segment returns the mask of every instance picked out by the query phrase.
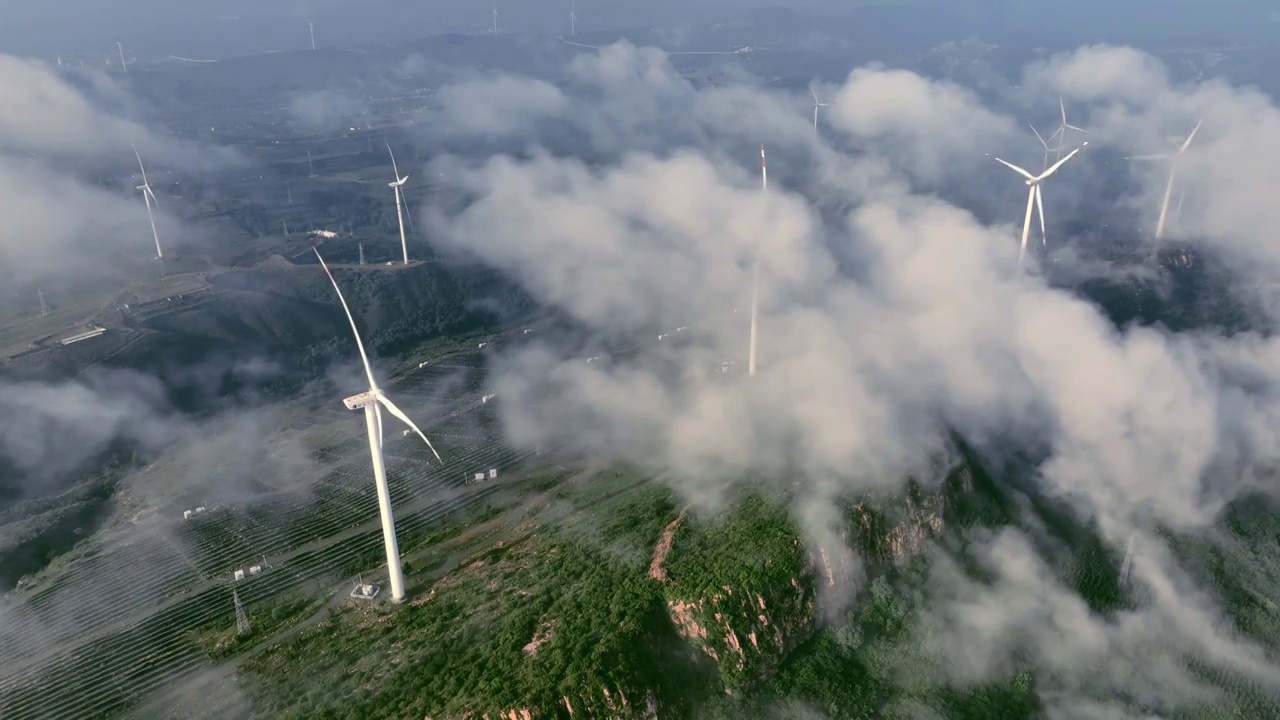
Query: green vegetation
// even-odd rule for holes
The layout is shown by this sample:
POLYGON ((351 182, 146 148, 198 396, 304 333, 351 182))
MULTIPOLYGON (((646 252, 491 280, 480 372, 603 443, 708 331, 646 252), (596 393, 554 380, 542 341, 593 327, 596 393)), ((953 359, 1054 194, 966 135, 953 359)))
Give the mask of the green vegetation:
POLYGON ((263 717, 418 717, 534 707, 599 716, 614 707, 641 706, 651 701, 670 708, 685 702, 690 678, 700 674, 687 658, 665 608, 659 586, 646 575, 647 557, 633 551, 652 544, 675 513, 656 512, 652 485, 638 497, 624 498, 606 507, 585 505, 577 509, 608 513, 617 536, 608 548, 583 541, 573 525, 537 526, 482 553, 398 609, 348 605, 324 623, 249 660, 242 668, 261 695, 257 710, 263 717))
POLYGON ((233 601, 227 601, 228 612, 212 619, 191 630, 189 635, 193 642, 202 647, 211 659, 223 659, 251 647, 262 640, 311 615, 324 604, 324 600, 302 597, 276 599, 269 604, 260 604, 245 607, 250 626, 250 633, 238 635, 233 601))

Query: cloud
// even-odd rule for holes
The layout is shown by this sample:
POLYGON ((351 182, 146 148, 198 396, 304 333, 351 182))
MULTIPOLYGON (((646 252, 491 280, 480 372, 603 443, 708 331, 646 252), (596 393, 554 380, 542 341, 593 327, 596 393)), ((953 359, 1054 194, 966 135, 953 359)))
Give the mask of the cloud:
POLYGON ((438 102, 448 110, 446 117, 453 122, 446 130, 458 134, 475 134, 500 137, 515 136, 526 136, 545 118, 562 116, 568 106, 567 98, 554 85, 540 80, 498 76, 464 83, 445 86, 439 93, 438 102))
POLYGON ((966 170, 981 157, 983 149, 998 147, 1013 134, 1013 122, 985 107, 973 92, 951 83, 931 80, 909 71, 871 67, 855 69, 832 98, 829 116, 832 125, 874 145, 877 151, 889 154, 897 167, 919 178, 937 178, 950 175, 948 165, 965 161, 966 170))
MULTIPOLYGON (((1031 458, 1034 490, 1067 504, 1108 543, 1119 545, 1137 527, 1205 532, 1228 502, 1260 489, 1273 465, 1278 399, 1274 339, 1111 324, 1102 308, 1019 267, 1010 226, 991 226, 938 190, 982 161, 979 149, 1012 138, 1017 122, 962 88, 897 70, 856 69, 834 94, 831 124, 853 140, 814 138, 800 160, 809 176, 759 191, 741 135, 707 105, 732 97, 755 99, 763 127, 805 127, 809 108, 792 95, 749 88, 696 90, 674 77, 659 55, 625 46, 575 60, 579 80, 594 93, 596 118, 624 117, 602 143, 640 147, 595 167, 537 152, 527 159, 450 160, 450 175, 471 200, 459 210, 437 208, 432 219, 441 243, 513 274, 537 297, 597 331, 599 343, 628 337, 640 347, 591 363, 595 350, 543 343, 498 356, 491 374, 506 432, 515 444, 558 446, 669 471, 677 491, 700 508, 716 508, 744 484, 769 483, 790 492, 810 546, 840 550, 839 518, 821 510, 865 493, 900 490, 909 476, 935 485, 955 431, 995 464, 1014 455, 1031 458), (744 378, 753 253, 761 258, 760 372, 744 378), (819 213, 799 193, 811 191, 834 203, 819 213)), ((1102 618, 1056 580, 1055 570, 1016 534, 975 539, 998 580, 988 585, 943 572, 939 617, 957 628, 947 654, 963 658, 968 637, 989 636, 975 656, 971 680, 997 676, 1022 656, 1064 681, 1059 689, 1102 699, 1127 681, 1171 702, 1193 702, 1208 692, 1172 660, 1144 660, 1166 647, 1199 654, 1263 683, 1276 682, 1276 669, 1254 646, 1228 632, 1212 597, 1197 589, 1156 537, 1141 575, 1154 605, 1117 619, 1102 618), (1101 678, 1099 668, 1116 669, 1116 680, 1101 678)), ((1255 119, 1239 126, 1251 138, 1276 110, 1260 96, 1215 83, 1173 88, 1156 62, 1129 49, 1092 48, 1030 68, 1025 76, 1088 106, 1095 146, 1116 145, 1218 106, 1255 119), (1088 83, 1092 66, 1108 61, 1126 69, 1088 83)), ((1258 224, 1269 213, 1261 195, 1211 193, 1196 185, 1198 207, 1183 222, 1205 224, 1236 203, 1249 209, 1206 241, 1248 257, 1267 258, 1258 224)), ((1238 143, 1223 123, 1213 136, 1206 121, 1203 174, 1230 172, 1223 160, 1238 143)), ((1068 199, 1074 184, 1122 171, 1086 163, 1056 177, 1052 198, 1068 199)), ((1258 179, 1270 172, 1261 156, 1249 159, 1258 179)), ((1248 269, 1248 279, 1265 278, 1265 265, 1248 269)), ((1160 186, 1146 178, 1139 199, 1160 186)), ((1087 213, 1100 198, 1081 193, 1087 213)), ((857 591, 856 567, 846 597, 857 591)))
POLYGON ((367 103, 355 95, 354 91, 338 89, 325 89, 293 95, 289 100, 287 108, 290 115, 304 130, 311 132, 329 131, 364 122, 364 118, 369 113, 367 103))
MULTIPOLYGON (((1280 249, 1264 240, 1280 220, 1276 204, 1270 201, 1269 191, 1280 182, 1280 169, 1266 159, 1280 151, 1280 109, 1258 89, 1233 87, 1221 79, 1175 85, 1157 59, 1128 47, 1090 46, 1026 68, 1023 85, 1065 95, 1068 102, 1079 101, 1090 103, 1086 127, 1097 140, 1118 146, 1125 154, 1172 153, 1199 122, 1204 122, 1184 157, 1179 160, 1171 202, 1168 237, 1192 239, 1224 254, 1246 275, 1256 275, 1260 262, 1270 277, 1280 268, 1280 249)), ((1154 226, 1169 178, 1169 162, 1136 165, 1133 171, 1142 184, 1136 201, 1149 228, 1154 226)))
MULTIPOLYGON (((25 294, 33 283, 55 277, 77 277, 82 286, 93 285, 93 278, 130 271, 130 262, 117 254, 144 261, 153 254, 146 210, 135 187, 141 180, 130 145, 136 146, 147 163, 150 178, 159 195, 164 195, 164 170, 178 170, 206 175, 244 162, 233 150, 181 142, 133 117, 139 103, 102 73, 62 74, 43 62, 0 54, 0 76, 10 94, 0 114, 0 209, 8 220, 0 231, 0 259, 7 282, 25 294), (94 179, 124 175, 124 180, 116 188, 94 179)), ((173 242, 178 224, 160 203, 155 210, 162 241, 173 242)))

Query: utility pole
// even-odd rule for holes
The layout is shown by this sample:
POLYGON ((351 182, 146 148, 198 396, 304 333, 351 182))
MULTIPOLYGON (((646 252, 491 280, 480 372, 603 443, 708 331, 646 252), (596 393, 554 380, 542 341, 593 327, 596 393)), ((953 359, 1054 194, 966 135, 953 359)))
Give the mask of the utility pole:
POLYGON ((250 626, 240 598, 238 596, 238 592, 233 590, 233 598, 236 614, 237 634, 242 636, 250 634, 250 626))

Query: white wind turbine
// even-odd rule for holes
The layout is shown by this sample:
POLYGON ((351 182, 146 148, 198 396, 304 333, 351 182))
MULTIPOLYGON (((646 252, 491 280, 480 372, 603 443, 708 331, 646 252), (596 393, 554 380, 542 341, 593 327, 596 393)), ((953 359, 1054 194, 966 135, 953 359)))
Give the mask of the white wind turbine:
POLYGON ((405 598, 404 580, 398 548, 382 449, 383 424, 381 411, 384 407, 390 414, 403 422, 424 441, 439 462, 443 462, 438 452, 417 425, 390 400, 377 385, 355 321, 336 281, 316 248, 316 255, 332 284, 352 329, 369 384, 368 391, 343 399, 347 409, 364 409, 383 534, 384 543, 387 559, 392 601, 398 603, 405 598))
POLYGON ((398 218, 400 237, 402 246, 403 264, 408 265, 407 245, 402 204, 402 187, 408 179, 408 175, 401 177, 398 173, 398 168, 391 148, 388 142, 387 148, 391 157, 396 180, 388 184, 395 192, 397 216, 398 218))
POLYGON ((126 74, 128 73, 127 66, 121 43, 117 41, 117 45, 123 72, 126 74))
MULTIPOLYGON (((1131 156, 1126 159, 1133 160, 1170 160, 1170 170, 1162 202, 1161 209, 1155 233, 1155 240, 1160 240, 1163 236, 1167 215, 1175 180, 1176 168, 1178 159, 1184 154, 1204 120, 1199 120, 1190 134, 1183 140, 1174 153, 1166 154, 1131 156)), ((1179 214, 1185 192, 1180 195, 1177 209, 1174 213, 1179 214)))
POLYGON ((811 82, 810 87, 814 102, 813 115, 813 124, 815 132, 816 132, 818 128, 819 108, 828 107, 828 105, 820 101, 813 84, 811 82))
POLYGON ((576 14, 576 3, 571 3, 571 11, 569 15, 570 23, 571 37, 576 37, 576 25, 577 21, 576 14))
POLYGON ((1044 151, 1043 162, 1042 168, 1047 168, 1049 165, 1048 158, 1050 154, 1054 154, 1060 157, 1060 152, 1064 149, 1060 146, 1056 147, 1050 147, 1048 143, 1032 124, 1028 123, 1042 146, 1044 151))
POLYGON ((1060 94, 1060 103, 1061 121, 1059 126, 1050 137, 1049 140, 1055 144, 1055 159, 1061 158, 1061 151, 1065 149, 1066 145, 1066 134, 1068 130, 1075 131, 1083 135, 1088 135, 1087 131, 1082 128, 1069 124, 1067 120, 1064 100, 1060 94))
POLYGON ((316 50, 316 46, 314 32, 314 27, 312 22, 308 22, 309 31, 311 47, 311 50, 316 50))
POLYGON ((1039 219, 1045 244, 1047 244, 1045 225, 1045 219, 1040 184, 1046 179, 1051 176, 1072 157, 1089 144, 1086 141, 1038 175, 1033 175, 1028 171, 1022 168, 997 157, 992 158, 1022 175, 1029 187, 1029 192, 1021 238, 1019 257, 1019 265, 1023 264, 1029 235, 1033 206, 1038 210, 1039 219))
POLYGON ((154 259, 161 259, 163 255, 153 214, 152 203, 155 202, 158 206, 158 201, 148 182, 143 164, 139 153, 136 146, 132 146, 138 161, 143 181, 143 184, 136 188, 142 192, 146 206, 147 212, 155 243, 157 254, 154 259))
POLYGON ((498 18, 498 14, 495 7, 492 12, 492 32, 495 36, 499 34, 498 18))
MULTIPOLYGON (((748 375, 753 377, 756 373, 757 355, 758 322, 758 292, 759 270, 759 253, 758 248, 753 254, 750 317, 749 349, 748 360, 748 375)), ((767 191, 767 167, 764 144, 760 148, 761 153, 762 185, 762 191, 767 191)))

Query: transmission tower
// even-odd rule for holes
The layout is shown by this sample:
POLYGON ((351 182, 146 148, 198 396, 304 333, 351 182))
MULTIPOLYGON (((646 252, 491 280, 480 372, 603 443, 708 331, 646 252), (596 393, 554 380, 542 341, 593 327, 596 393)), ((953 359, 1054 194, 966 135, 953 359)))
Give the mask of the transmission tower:
POLYGON ((40 309, 41 316, 47 316, 49 313, 49 308, 47 304, 44 296, 42 290, 38 288, 38 294, 40 309))
POLYGON ((1132 533, 1126 544, 1126 551, 1119 575, 1119 584, 1122 588, 1127 586, 1132 564, 1132 556, 1135 537, 1132 533))
POLYGON ((246 615, 241 601, 238 596, 238 592, 233 590, 233 597, 236 615, 237 634, 242 636, 250 633, 250 625, 246 615))

